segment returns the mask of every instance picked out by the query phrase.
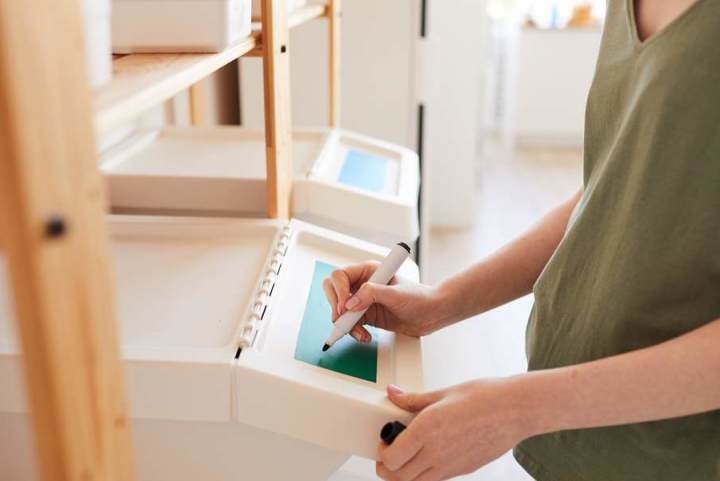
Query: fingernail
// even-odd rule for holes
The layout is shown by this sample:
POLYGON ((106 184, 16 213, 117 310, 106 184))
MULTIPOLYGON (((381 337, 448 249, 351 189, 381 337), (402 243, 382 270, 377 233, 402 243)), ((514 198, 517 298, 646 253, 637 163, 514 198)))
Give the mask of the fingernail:
POLYGON ((405 393, 404 392, 401 388, 393 384, 389 384, 387 387, 389 392, 390 392, 397 395, 405 393))
POLYGON ((346 304, 346 308, 351 310, 356 307, 359 303, 360 302, 358 298, 353 296, 348 300, 346 304))

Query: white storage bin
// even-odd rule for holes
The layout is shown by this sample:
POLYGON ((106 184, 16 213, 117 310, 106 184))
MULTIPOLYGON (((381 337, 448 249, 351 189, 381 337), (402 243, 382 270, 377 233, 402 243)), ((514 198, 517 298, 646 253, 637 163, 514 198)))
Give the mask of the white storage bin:
POLYGON ((112 48, 114 53, 151 52, 218 52, 240 39, 249 35, 251 30, 251 7, 250 0, 113 0, 112 31, 112 48))
MULTIPOLYGON (((264 216, 266 212, 265 140, 262 133, 234 127, 213 127, 209 128, 173 128, 141 133, 104 155, 102 168, 109 181, 111 204, 119 213, 163 213, 167 214, 208 213, 243 216, 264 216)), ((293 216, 352 235, 387 245, 400 241, 413 242, 418 236, 417 200, 419 181, 418 155, 408 149, 341 130, 317 129, 296 131, 293 138, 293 159, 295 174, 292 197, 293 216)))
MULTIPOLYGON (((262 14, 262 9, 261 4, 262 0, 252 0, 252 15, 253 19, 260 19, 262 14)), ((288 11, 291 12, 296 9, 306 4, 308 0, 287 0, 288 11)))
MULTIPOLYGON (((327 479, 351 454, 375 458, 379 430, 387 420, 409 421, 412 417, 385 399, 385 385, 392 382, 413 389, 422 389, 422 353, 420 340, 376 330, 376 344, 368 347, 347 337, 326 354, 351 356, 363 373, 346 371, 336 359, 331 370, 302 360, 302 348, 320 353, 322 340, 315 340, 317 326, 330 330, 329 308, 322 293, 321 279, 334 266, 383 257, 385 249, 297 221, 288 224, 270 220, 133 217, 114 217, 112 223, 117 297, 122 347, 139 479, 158 481, 233 481, 237 479, 271 481, 327 479)), ((21 359, 12 329, 4 263, 0 257, 0 393, 0 462, 5 480, 22 481, 34 478, 28 409, 23 390, 21 359)), ((417 266, 407 260, 400 273, 417 280, 417 266)))
POLYGON ((112 59, 110 33, 111 23, 110 6, 110 0, 83 0, 84 37, 86 60, 90 84, 93 88, 97 88, 108 82, 112 75, 112 59))

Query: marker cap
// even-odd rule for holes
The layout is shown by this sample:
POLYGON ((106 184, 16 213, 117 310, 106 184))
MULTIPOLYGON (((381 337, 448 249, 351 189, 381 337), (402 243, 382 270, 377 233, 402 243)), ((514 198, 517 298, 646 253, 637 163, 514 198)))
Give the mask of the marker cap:
POLYGON ((380 437, 386 444, 390 445, 394 441, 396 437, 406 429, 406 426, 402 423, 398 421, 393 421, 385 424, 380 433, 380 437))

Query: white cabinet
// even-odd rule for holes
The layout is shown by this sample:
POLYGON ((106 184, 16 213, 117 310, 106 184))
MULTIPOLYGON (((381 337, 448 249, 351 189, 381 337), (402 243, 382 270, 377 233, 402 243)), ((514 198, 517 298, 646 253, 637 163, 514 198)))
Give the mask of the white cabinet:
MULTIPOLYGON (((322 291, 322 281, 335 267, 370 259, 383 259, 386 249, 301 222, 249 219, 114 216, 111 223, 115 281, 122 352, 137 459, 138 479, 158 481, 227 481, 239 479, 257 481, 315 481, 328 478, 351 454, 374 459, 381 427, 395 418, 408 423, 413 416, 388 402, 384 387, 391 382, 415 390, 423 389, 422 340, 377 330, 372 345, 360 344, 347 337, 335 344, 329 354, 321 354, 322 343, 331 330, 330 309, 322 291)), ((0 461, 4 480, 29 481, 37 478, 30 446, 29 415, 22 382, 19 346, 12 330, 13 310, 6 292, 5 261, 0 255, 0 395, 0 461)), ((408 260, 398 272, 411 279, 418 279, 418 269, 408 260)))

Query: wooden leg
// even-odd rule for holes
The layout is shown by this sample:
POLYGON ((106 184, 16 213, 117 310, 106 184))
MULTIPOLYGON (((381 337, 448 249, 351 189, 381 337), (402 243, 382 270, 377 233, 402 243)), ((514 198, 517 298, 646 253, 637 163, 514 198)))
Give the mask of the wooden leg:
POLYGON ((329 80, 328 87, 329 102, 328 123, 330 127, 335 128, 340 127, 340 57, 341 39, 340 32, 342 12, 342 5, 341 0, 328 0, 328 20, 329 36, 328 40, 329 80))
POLYGON ((104 186, 97 168, 91 117, 91 99, 83 57, 80 3, 74 0, 42 0, 34 1, 0 0, 0 185, 0 228, 3 232, 23 356, 41 477, 48 481, 129 481, 134 478, 131 444, 119 352, 112 280, 109 263, 110 255, 104 186))
POLYGON ((290 201, 293 171, 292 160, 292 129, 290 105, 289 41, 286 0, 262 0, 262 12, 263 24, 262 29, 265 117, 268 213, 270 218, 290 218, 290 201))
POLYGON ((174 99, 171 98, 163 103, 163 114, 166 125, 175 125, 177 121, 176 118, 176 111, 174 103, 174 99))
POLYGON ((190 87, 189 92, 190 118, 190 124, 193 126, 205 125, 207 119, 206 102, 206 90, 204 81, 200 81, 190 87))

